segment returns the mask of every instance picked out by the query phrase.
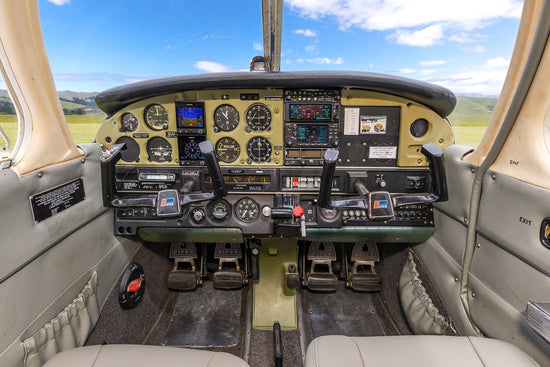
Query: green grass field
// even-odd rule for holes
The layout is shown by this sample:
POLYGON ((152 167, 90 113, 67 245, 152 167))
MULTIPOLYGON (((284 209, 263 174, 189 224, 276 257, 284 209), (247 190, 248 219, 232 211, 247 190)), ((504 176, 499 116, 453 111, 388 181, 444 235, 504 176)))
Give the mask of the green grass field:
MULTIPOLYGON (((92 114, 88 115, 67 115, 66 118, 71 132, 76 144, 87 143, 92 142, 99 127, 105 116, 104 114, 92 114)), ((17 130, 17 119, 15 115, 0 115, 0 125, 7 135, 10 140, 12 147, 15 145, 17 130)))
POLYGON ((449 118, 455 137, 456 144, 469 146, 477 148, 487 128, 488 123, 490 119, 490 116, 457 116, 452 114, 449 118))

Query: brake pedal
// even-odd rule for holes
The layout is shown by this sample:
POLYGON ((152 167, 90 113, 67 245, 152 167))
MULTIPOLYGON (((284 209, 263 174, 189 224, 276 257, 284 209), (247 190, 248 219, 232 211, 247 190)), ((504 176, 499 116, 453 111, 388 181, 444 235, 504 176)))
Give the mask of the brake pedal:
POLYGON ((218 268, 213 275, 213 284, 215 288, 228 289, 238 289, 242 287, 244 282, 243 275, 240 266, 239 261, 243 256, 240 244, 222 243, 217 243, 215 249, 214 258, 218 260, 218 268))
POLYGON ((338 285, 337 278, 332 269, 332 262, 337 260, 335 248, 332 242, 312 242, 309 247, 307 258, 311 263, 310 271, 307 273, 305 282, 307 287, 311 290, 318 291, 336 291, 338 285))
POLYGON ((381 278, 376 272, 375 267, 375 263, 381 261, 376 243, 372 242, 358 242, 354 244, 350 260, 352 261, 351 271, 348 277, 347 285, 353 289, 359 291, 381 291, 381 278))
POLYGON ((200 284, 202 284, 202 279, 196 265, 196 260, 198 257, 195 243, 172 243, 170 250, 170 257, 174 259, 174 268, 169 274, 167 283, 169 288, 177 290, 193 290, 200 284))

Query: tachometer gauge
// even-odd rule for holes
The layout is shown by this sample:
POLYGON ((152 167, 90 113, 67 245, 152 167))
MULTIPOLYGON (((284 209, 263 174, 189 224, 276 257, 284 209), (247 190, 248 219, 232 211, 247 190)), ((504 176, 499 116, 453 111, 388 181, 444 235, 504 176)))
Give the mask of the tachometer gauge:
POLYGON ((172 147, 170 143, 166 139, 162 137, 152 137, 147 143, 147 152, 149 156, 149 161, 160 162, 170 162, 172 159, 172 147))
POLYGON ((162 105, 157 104, 153 104, 148 106, 145 110, 145 121, 148 127, 154 130, 159 131, 164 129, 168 129, 169 119, 168 114, 166 110, 162 105))
POLYGON ((116 142, 116 144, 126 143, 126 150, 121 150, 121 159, 126 162, 134 162, 139 160, 140 148, 139 144, 132 138, 127 136, 121 136, 116 142))
POLYGON ((139 124, 137 118, 131 113, 124 113, 121 118, 121 127, 120 131, 123 131, 132 132, 136 130, 139 124))
POLYGON ((258 163, 269 162, 270 160, 272 148, 270 142, 266 138, 259 136, 251 138, 247 144, 247 153, 251 161, 258 163))
POLYGON ((219 140, 218 140, 215 146, 215 153, 217 158, 221 161, 226 163, 230 163, 236 161, 240 154, 240 146, 236 140, 229 137, 225 137, 219 140))
POLYGON ((214 119, 215 125, 219 130, 226 131, 230 131, 234 130, 237 126, 239 122, 239 114, 235 107, 228 104, 224 104, 217 107, 214 113, 214 119))
POLYGON ((211 202, 208 206, 208 210, 210 217, 214 220, 218 221, 222 221, 227 219, 231 212, 231 208, 230 204, 226 201, 222 199, 218 199, 211 202))
POLYGON ((257 103, 250 106, 247 111, 246 116, 246 121, 249 128, 254 131, 264 131, 270 129, 271 119, 271 113, 267 106, 261 103, 257 103))
POLYGON ((241 221, 246 222, 250 222, 258 218, 259 214, 259 206, 257 202, 250 198, 246 197, 241 199, 236 203, 235 210, 236 215, 241 221))

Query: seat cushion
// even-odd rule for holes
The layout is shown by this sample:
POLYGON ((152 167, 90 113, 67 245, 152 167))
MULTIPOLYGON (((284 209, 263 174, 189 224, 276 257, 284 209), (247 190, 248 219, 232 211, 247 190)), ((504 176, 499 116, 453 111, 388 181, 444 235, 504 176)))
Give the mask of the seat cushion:
POLYGON ((539 366, 536 362, 518 348, 506 342, 487 338, 475 337, 425 336, 350 337, 341 336, 323 336, 313 340, 309 345, 305 361, 305 367, 327 367, 334 366, 361 367, 365 366, 372 367, 380 366, 389 367, 426 367, 431 366, 460 367, 472 367, 539 366))
POLYGON ((169 347, 138 345, 96 345, 72 349, 59 353, 49 360, 43 367, 144 367, 168 366, 189 367, 216 367, 220 366, 231 367, 244 367, 249 366, 245 361, 228 353, 204 351, 199 350, 169 347))

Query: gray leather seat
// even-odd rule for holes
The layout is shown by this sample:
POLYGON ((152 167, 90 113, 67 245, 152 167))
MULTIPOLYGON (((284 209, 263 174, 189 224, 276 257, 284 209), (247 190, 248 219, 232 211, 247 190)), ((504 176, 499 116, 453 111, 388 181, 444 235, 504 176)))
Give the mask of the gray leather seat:
POLYGON ((417 336, 356 337, 336 336, 323 336, 313 340, 308 348, 305 360, 305 367, 328 367, 335 366, 358 367, 369 366, 400 367, 404 366, 413 367, 443 366, 448 367, 474 367, 539 366, 536 362, 518 348, 506 342, 487 338, 475 337, 417 336))
POLYGON ((56 355, 47 362, 43 367, 146 367, 168 366, 189 367, 247 367, 248 365, 244 360, 227 353, 168 347, 140 345, 95 345, 67 350, 56 355))

